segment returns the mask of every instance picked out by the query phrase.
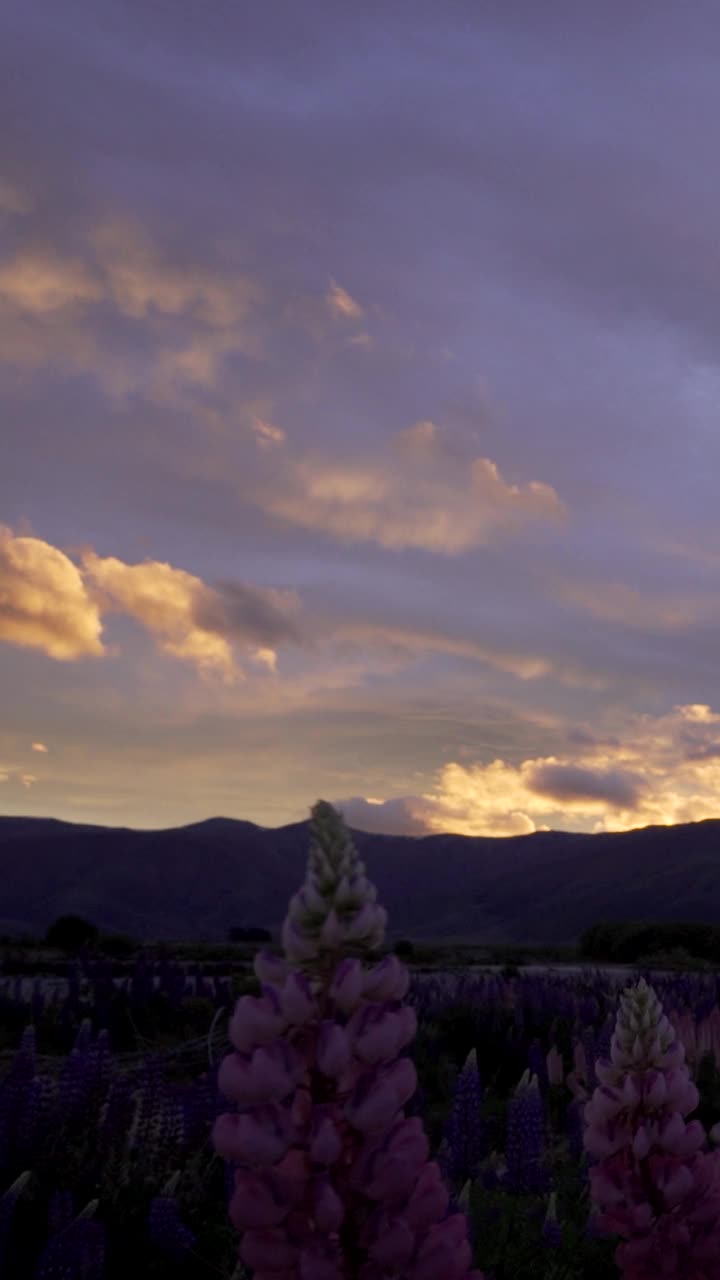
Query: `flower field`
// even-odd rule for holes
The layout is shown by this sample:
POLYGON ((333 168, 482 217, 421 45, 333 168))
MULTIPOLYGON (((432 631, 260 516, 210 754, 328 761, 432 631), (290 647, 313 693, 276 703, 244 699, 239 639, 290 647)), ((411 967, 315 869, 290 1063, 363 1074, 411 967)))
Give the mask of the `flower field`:
POLYGON ((628 995, 609 974, 411 974, 380 946, 384 917, 329 805, 318 817, 318 843, 305 886, 291 903, 283 938, 285 958, 258 953, 254 973, 241 981, 186 973, 177 964, 140 962, 119 987, 99 961, 88 965, 61 992, 41 979, 0 988, 0 1024, 7 1042, 0 1064, 0 1275, 17 1280, 111 1280, 183 1276, 299 1280, 599 1280, 614 1276, 715 1280, 720 1276, 720 1158, 713 1145, 720 1113, 720 1000, 716 975, 645 976, 628 995))

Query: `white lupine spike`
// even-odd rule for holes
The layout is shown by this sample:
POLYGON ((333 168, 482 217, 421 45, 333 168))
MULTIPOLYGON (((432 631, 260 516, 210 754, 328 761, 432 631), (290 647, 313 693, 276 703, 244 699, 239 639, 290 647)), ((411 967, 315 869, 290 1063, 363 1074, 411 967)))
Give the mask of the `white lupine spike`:
POLYGON ((94 1199, 89 1201, 77 1216, 76 1221, 92 1218, 95 1214, 99 1206, 99 1199, 94 1199))
POLYGON ((457 1203, 459 1209, 465 1212, 469 1210, 471 1187, 471 1181, 469 1178, 463 1186, 458 1196, 457 1203))
POLYGON ((530 1079, 530 1073, 529 1069, 526 1069, 523 1074, 515 1089, 515 1093, 518 1093, 529 1087, 530 1079))
POLYGON ((174 1196, 179 1183, 181 1174, 179 1170, 174 1172, 162 1187, 161 1195, 164 1197, 170 1197, 174 1196))
POLYGON ((283 941, 288 959, 295 963, 311 965, 320 955, 339 951, 346 942, 355 954, 376 950, 384 940, 387 913, 377 903, 377 892, 365 875, 365 869, 340 814, 325 801, 318 801, 312 809, 312 838, 304 884, 291 900, 283 930, 283 941), (287 927, 289 921, 294 929, 287 927))

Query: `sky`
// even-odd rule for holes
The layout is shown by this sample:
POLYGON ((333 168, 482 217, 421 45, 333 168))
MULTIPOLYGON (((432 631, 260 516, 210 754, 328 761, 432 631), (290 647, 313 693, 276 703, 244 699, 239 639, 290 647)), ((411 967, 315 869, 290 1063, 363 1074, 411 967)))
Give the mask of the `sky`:
POLYGON ((536 830, 607 831, 720 817, 720 266, 717 120, 720 113, 720 13, 711 1, 583 5, 564 0, 408 0, 118 3, 107 0, 5 0, 0 18, 0 813, 144 828, 172 827, 222 814, 272 827, 304 819, 319 796, 337 805, 355 828, 400 834, 516 835, 536 830))

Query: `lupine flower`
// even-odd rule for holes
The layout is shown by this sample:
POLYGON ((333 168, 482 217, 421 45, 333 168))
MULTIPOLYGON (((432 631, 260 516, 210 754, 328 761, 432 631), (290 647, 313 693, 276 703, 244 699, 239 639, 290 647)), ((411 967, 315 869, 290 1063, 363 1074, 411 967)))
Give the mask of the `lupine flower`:
POLYGON ((58 1189, 51 1194, 48 1207, 48 1229, 50 1235, 55 1235, 66 1228, 73 1219, 74 1208, 72 1191, 68 1189, 58 1189))
POLYGON ((106 1243, 105 1229, 101 1222, 93 1220, 98 1204, 96 1200, 90 1202, 78 1217, 59 1233, 51 1238, 43 1251, 35 1275, 35 1280, 75 1280, 79 1275, 85 1280, 102 1280, 105 1259, 106 1243))
POLYGON ((0 1197, 0 1275, 5 1274, 5 1265, 13 1218, 17 1201, 31 1178, 31 1171, 25 1170, 0 1197))
POLYGON ((537 1077, 539 1087, 542 1093, 546 1093, 549 1082, 546 1059, 539 1039, 535 1039, 529 1047, 528 1052, 528 1067, 531 1074, 537 1077))
POLYGON ((151 1202, 149 1213, 149 1228, 151 1239, 161 1251, 176 1261, 181 1261, 196 1244, 196 1237, 182 1221, 179 1207, 175 1194, 180 1175, 179 1170, 165 1184, 160 1195, 154 1198, 151 1202))
POLYGON ((514 1191, 535 1191, 545 1189, 549 1181, 549 1175, 543 1164, 545 1153, 545 1112, 536 1077, 526 1070, 509 1102, 506 1145, 507 1181, 514 1191))
POLYGON ((212 1134, 217 1152, 236 1164, 229 1217, 241 1234, 240 1259, 262 1280, 383 1280, 389 1271, 400 1280, 482 1280, 481 1272, 472 1271, 466 1215, 448 1212, 449 1196, 437 1164, 429 1159, 429 1144, 420 1118, 403 1114, 417 1084, 414 1064, 403 1052, 416 1034, 417 1014, 403 1003, 410 977, 396 956, 388 956, 368 970, 364 965, 383 940, 386 916, 339 815, 323 801, 313 808, 313 837, 305 885, 291 900, 282 933, 285 960, 260 952, 254 961, 262 995, 239 1000, 229 1028, 235 1051, 221 1063, 218 1079, 222 1092, 237 1105, 237 1111, 218 1117, 212 1134))
POLYGON ((685 1117, 698 1106, 699 1096, 684 1062, 685 1053, 653 989, 643 980, 622 995, 609 1059, 595 1063, 599 1084, 585 1110, 585 1147, 601 1161, 590 1172, 591 1194, 600 1226, 624 1239, 614 1254, 626 1280, 649 1280, 660 1275, 685 1280, 715 1280, 720 1274, 720 1152, 705 1152, 705 1134, 699 1121, 686 1122, 685 1117))
POLYGON ((453 1099, 446 1129, 446 1137, 448 1146, 447 1165, 447 1175, 454 1186, 465 1183, 475 1177, 484 1151, 483 1137, 484 1133, 481 1114, 483 1098, 475 1050, 470 1051, 455 1084, 453 1099))
POLYGON ((562 1229, 557 1218, 557 1193, 553 1191, 549 1197, 548 1208, 543 1224, 542 1235, 543 1243, 550 1248, 559 1248, 562 1244, 562 1229))

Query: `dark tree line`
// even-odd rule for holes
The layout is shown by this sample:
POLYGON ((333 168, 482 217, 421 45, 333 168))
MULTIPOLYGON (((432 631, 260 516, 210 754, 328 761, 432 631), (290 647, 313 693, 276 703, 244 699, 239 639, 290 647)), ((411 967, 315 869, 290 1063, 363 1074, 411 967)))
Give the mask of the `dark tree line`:
POLYGON ((579 941, 579 952, 583 958, 601 961, 633 962, 645 957, 664 954, 680 949, 692 957, 714 963, 720 963, 720 927, 696 922, 662 922, 649 920, 631 921, 604 920, 596 923, 584 932, 579 941))

